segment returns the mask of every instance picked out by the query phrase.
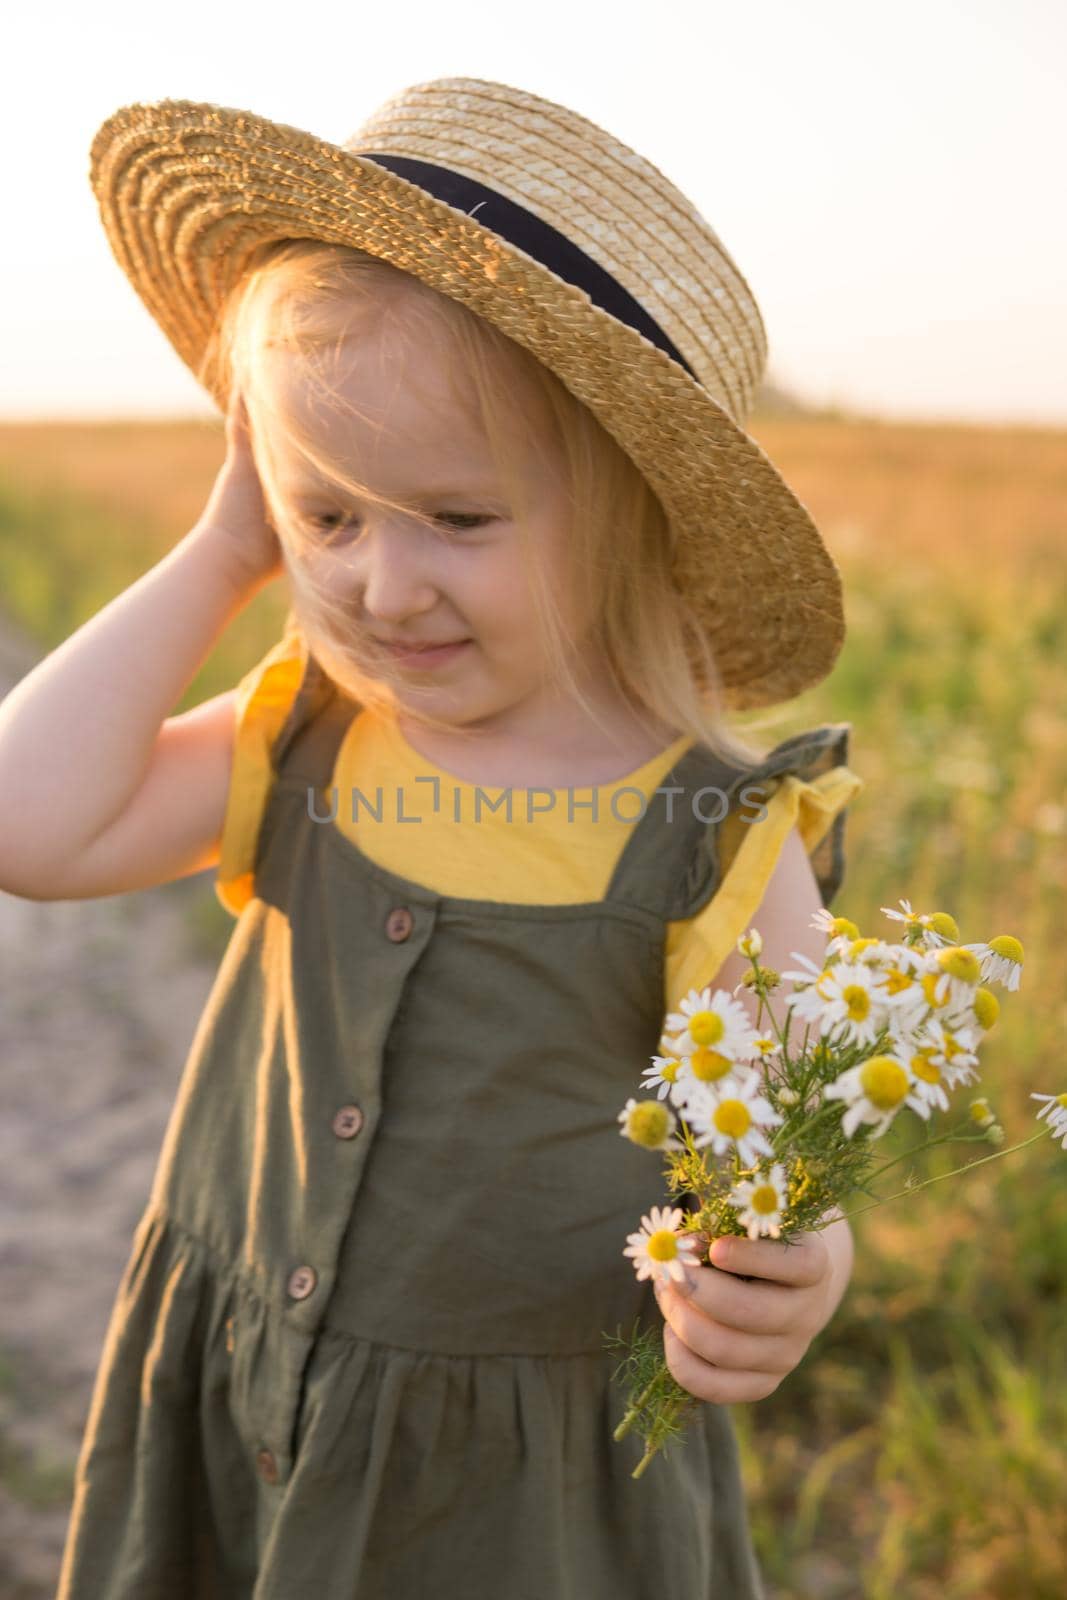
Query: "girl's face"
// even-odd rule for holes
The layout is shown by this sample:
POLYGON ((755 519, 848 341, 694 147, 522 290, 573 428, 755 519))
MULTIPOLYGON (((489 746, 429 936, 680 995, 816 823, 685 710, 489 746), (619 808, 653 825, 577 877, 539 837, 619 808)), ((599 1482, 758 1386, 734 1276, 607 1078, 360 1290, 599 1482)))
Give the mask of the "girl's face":
MULTIPOLYGON (((452 395, 440 357, 431 347, 412 352, 380 325, 334 348, 321 375, 345 404, 342 412, 328 411, 301 379, 299 363, 286 355, 277 362, 274 395, 286 414, 310 433, 323 457, 406 510, 355 500, 319 478, 310 464, 279 442, 272 445, 279 492, 313 537, 320 531, 323 546, 305 560, 350 609, 367 676, 374 678, 376 665, 390 658, 399 677, 397 709, 425 710, 449 723, 504 733, 546 731, 554 709, 550 664, 542 648, 515 515, 493 463, 487 438, 452 395), (444 645, 462 641, 459 648, 435 659, 397 659, 387 653, 390 645, 444 645), (436 520, 424 527, 411 516, 414 509, 436 520)), ((568 505, 558 471, 551 474, 528 448, 521 473, 531 495, 530 533, 561 615, 562 626, 585 687, 592 666, 581 650, 591 621, 569 604, 566 547, 568 505)))

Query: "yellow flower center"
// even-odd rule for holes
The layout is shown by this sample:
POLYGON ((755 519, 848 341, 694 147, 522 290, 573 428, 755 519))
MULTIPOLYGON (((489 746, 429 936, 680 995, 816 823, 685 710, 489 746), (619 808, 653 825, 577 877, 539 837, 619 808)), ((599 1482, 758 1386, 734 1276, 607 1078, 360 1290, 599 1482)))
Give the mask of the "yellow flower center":
POLYGON ((696 1044, 705 1046, 717 1043, 723 1036, 725 1029, 722 1017, 713 1010, 696 1011, 689 1019, 688 1031, 696 1044))
POLYGON ((716 1081, 727 1075, 735 1063, 731 1059, 713 1050, 701 1046, 696 1049, 689 1058, 691 1070, 696 1078, 701 1081, 716 1081))
POLYGON ((848 955, 850 960, 855 960, 866 949, 878 943, 877 939, 873 937, 857 937, 851 941, 849 948, 848 955))
POLYGON ((973 1007, 976 1018, 983 1030, 988 1031, 995 1023, 999 1014, 999 1002, 991 990, 984 986, 977 989, 973 1003, 973 1007))
POLYGON ((907 1096, 909 1084, 907 1073, 900 1063, 888 1056, 875 1056, 862 1065, 859 1076, 861 1086, 867 1099, 879 1110, 890 1110, 901 1104, 907 1096))
POLYGON ((770 1215, 777 1211, 779 1203, 778 1193, 773 1185, 763 1184, 756 1187, 752 1190, 750 1203, 751 1209, 761 1215, 770 1215))
POLYGON ((939 950, 936 955, 937 963, 951 976, 967 983, 977 983, 980 977, 980 964, 974 952, 959 946, 955 946, 939 950))
POLYGON ((830 924, 830 933, 832 937, 844 936, 846 939, 853 940, 859 937, 857 926, 847 918, 841 917, 835 917, 830 924))
POLYGON ((669 1083, 674 1083, 677 1079, 678 1072, 681 1064, 679 1060, 666 1061, 660 1068, 660 1075, 662 1079, 669 1083))
POLYGON ((914 986, 914 978, 912 974, 904 971, 897 967, 892 966, 884 969, 884 986, 889 993, 896 994, 914 986))
POLYGON ((940 981, 940 974, 928 972, 922 975, 921 984, 924 996, 930 1006, 935 1008, 940 1005, 944 1005, 947 1001, 947 994, 943 999, 938 1000, 936 987, 940 981))
POLYGON ((653 1260, 667 1262, 678 1256, 677 1237, 673 1231, 661 1229, 650 1234, 647 1246, 647 1254, 653 1260))
POLYGON ((928 1052, 921 1052, 911 1057, 911 1066, 915 1076, 928 1083, 935 1084, 942 1082, 942 1071, 930 1060, 928 1052))
POLYGON ((971 1102, 968 1112, 970 1119, 980 1126, 985 1127, 992 1123, 994 1119, 989 1102, 986 1098, 980 1098, 971 1102))
POLYGON ((1059 1094, 1056 1098, 1056 1102, 1059 1107, 1067 1109, 1067 1092, 1059 1094))
POLYGON ((751 1114, 745 1102, 737 1099, 724 1099, 717 1107, 713 1116, 714 1125, 719 1132, 732 1139, 740 1139, 748 1130, 752 1123, 751 1114))
POLYGON ((1024 959, 1023 947, 1019 940, 1009 935, 1000 935, 989 941, 989 947, 997 955, 1007 959, 1022 966, 1024 959))
POLYGON ((657 1147, 662 1144, 668 1133, 668 1115, 666 1107, 660 1102, 655 1100, 641 1101, 630 1110, 627 1125, 628 1135, 634 1143, 651 1148, 657 1147))
POLYGON ((956 922, 949 914, 942 912, 934 912, 929 919, 929 928, 940 936, 951 940, 956 946, 959 942, 959 930, 956 922))
POLYGON ((865 1020, 869 1014, 870 1008, 870 993, 861 985, 846 985, 842 993, 849 1019, 855 1021, 865 1020))

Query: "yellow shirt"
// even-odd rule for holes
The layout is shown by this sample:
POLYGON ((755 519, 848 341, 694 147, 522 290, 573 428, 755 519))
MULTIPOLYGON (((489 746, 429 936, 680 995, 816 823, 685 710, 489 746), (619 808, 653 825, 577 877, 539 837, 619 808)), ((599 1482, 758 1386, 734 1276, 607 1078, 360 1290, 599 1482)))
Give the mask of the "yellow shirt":
MULTIPOLYGON (((507 791, 466 782, 427 760, 409 744, 393 718, 362 708, 347 729, 335 759, 336 825, 371 861, 444 895, 536 904, 581 903, 602 898, 632 828, 647 801, 692 740, 684 735, 636 770, 608 784, 567 789, 512 789, 508 812, 507 791)), ((695 917, 666 925, 664 1010, 673 1010, 690 989, 713 985, 724 961, 754 918, 790 830, 796 826, 810 857, 835 818, 865 784, 849 767, 837 766, 808 783, 789 773, 765 787, 767 816, 757 828, 731 813, 719 831, 720 882, 708 903, 695 917)), ((299 635, 287 635, 238 685, 233 768, 216 879, 218 899, 235 917, 253 895, 256 840, 271 787, 270 751, 293 702, 303 673, 304 649, 299 635)))

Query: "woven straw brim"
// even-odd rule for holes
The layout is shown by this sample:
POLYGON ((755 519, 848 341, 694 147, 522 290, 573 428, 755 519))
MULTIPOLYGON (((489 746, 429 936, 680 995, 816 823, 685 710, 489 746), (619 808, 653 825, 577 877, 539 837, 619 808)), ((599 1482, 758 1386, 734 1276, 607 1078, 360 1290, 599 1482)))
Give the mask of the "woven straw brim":
MULTIPOLYGON (((664 506, 677 538, 673 576, 711 642, 730 710, 776 705, 824 679, 836 660, 845 632, 840 576, 810 516, 766 455, 707 389, 647 338, 593 304, 587 295, 465 214, 353 151, 244 111, 184 100, 123 107, 101 126, 91 146, 90 177, 108 239, 120 265, 183 361, 197 377, 221 306, 257 246, 267 239, 311 238, 364 249, 464 304, 532 353, 584 402, 637 465, 664 506)), ((212 390, 223 411, 229 396, 212 390)))

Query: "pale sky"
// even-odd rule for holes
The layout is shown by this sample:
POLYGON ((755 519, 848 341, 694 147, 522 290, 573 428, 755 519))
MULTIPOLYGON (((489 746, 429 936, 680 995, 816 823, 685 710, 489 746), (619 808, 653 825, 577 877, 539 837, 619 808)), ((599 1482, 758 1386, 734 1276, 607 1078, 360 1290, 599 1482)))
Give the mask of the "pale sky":
POLYGON ((5 26, 6 88, 0 103, 5 217, 0 306, 0 417, 209 415, 215 410, 140 302, 110 252, 88 181, 88 149, 99 123, 122 105, 178 97, 251 110, 341 144, 381 102, 407 85, 454 74, 498 80, 567 104, 640 151, 685 191, 715 229, 756 294, 769 334, 768 377, 807 400, 894 418, 1067 423, 1067 211, 1061 199, 1067 127, 1067 10, 1059 0, 900 0, 888 7, 838 0, 611 0, 537 0, 524 4, 413 0, 383 5, 188 0, 162 7, 111 0, 88 6, 65 3, 18 8, 5 26))

